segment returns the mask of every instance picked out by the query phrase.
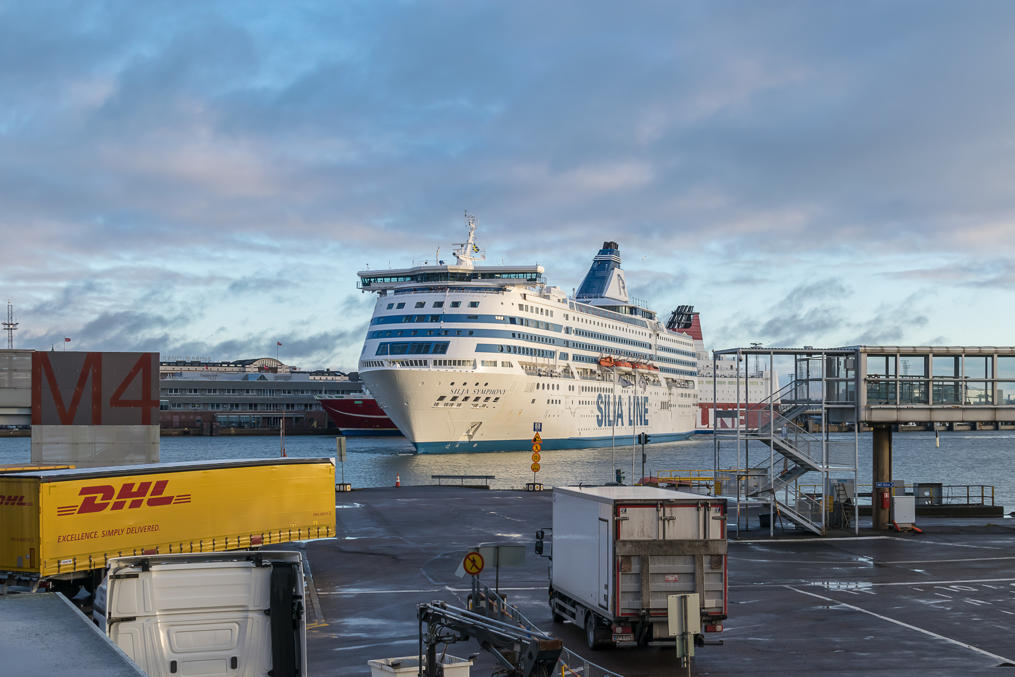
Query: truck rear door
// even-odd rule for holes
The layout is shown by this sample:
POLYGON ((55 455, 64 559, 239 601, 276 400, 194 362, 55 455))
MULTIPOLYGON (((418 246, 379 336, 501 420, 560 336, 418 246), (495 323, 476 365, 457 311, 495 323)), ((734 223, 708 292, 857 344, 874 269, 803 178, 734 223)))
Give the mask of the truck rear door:
POLYGON ((726 577, 725 515, 721 504, 704 502, 680 504, 659 503, 617 506, 619 577, 618 611, 619 615, 636 616, 645 608, 654 616, 666 616, 668 595, 699 592, 704 615, 725 615, 726 577))

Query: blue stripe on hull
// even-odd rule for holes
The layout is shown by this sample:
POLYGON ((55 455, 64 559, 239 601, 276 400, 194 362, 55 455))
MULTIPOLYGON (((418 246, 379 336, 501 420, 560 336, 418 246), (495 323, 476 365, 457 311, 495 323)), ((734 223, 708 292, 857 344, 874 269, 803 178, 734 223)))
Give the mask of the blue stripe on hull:
MULTIPOLYGON (((424 454, 523 451, 531 450, 531 439, 502 440, 469 442, 428 442, 414 443, 417 453, 424 454)), ((613 441, 612 435, 607 437, 542 439, 542 450, 553 450, 610 447, 613 441)), ((679 433, 650 433, 650 444, 687 440, 694 435, 694 431, 679 433)), ((629 446, 632 440, 630 435, 617 435, 616 440, 617 446, 629 446)))
POLYGON ((397 429, 347 429, 339 429, 342 434, 347 437, 370 436, 400 436, 403 434, 397 429))

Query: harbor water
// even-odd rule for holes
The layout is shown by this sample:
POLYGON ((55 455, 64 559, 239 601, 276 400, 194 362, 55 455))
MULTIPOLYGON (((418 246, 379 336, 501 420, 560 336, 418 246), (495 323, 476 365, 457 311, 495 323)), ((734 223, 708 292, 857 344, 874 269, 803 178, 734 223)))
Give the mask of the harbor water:
MULTIPOLYGON (((910 432, 893 435, 894 479, 907 482, 937 482, 946 485, 994 485, 995 503, 1015 510, 1015 476, 1011 471, 1015 434, 1005 431, 941 432, 939 448, 932 432, 910 432)), ((433 475, 492 475, 491 488, 520 488, 532 480, 530 452, 430 454, 414 455, 411 444, 402 437, 349 437, 347 442, 348 458, 344 468, 345 480, 356 488, 393 486, 397 475, 403 485, 436 484, 433 475)), ((616 451, 610 448, 544 451, 536 480, 547 486, 582 483, 600 484, 612 481, 614 464, 624 472, 625 482, 641 473, 640 454, 619 439, 616 451)), ((216 459, 267 458, 280 455, 280 444, 278 436, 255 437, 166 437, 161 439, 161 460, 165 462, 216 459)), ((686 441, 646 446, 646 473, 693 469, 710 470, 713 466, 713 442, 711 436, 701 435, 686 441)), ((287 455, 294 457, 334 457, 336 448, 334 436, 293 436, 286 439, 287 455)), ((0 464, 29 462, 30 458, 29 438, 0 438, 0 464)), ((871 434, 860 435, 859 483, 870 482, 871 434)), ((721 458, 721 467, 733 467, 736 463, 734 446, 726 442, 721 458)), ((751 446, 752 466, 765 452, 761 446, 751 446)), ((342 467, 336 469, 336 479, 341 479, 342 467)))

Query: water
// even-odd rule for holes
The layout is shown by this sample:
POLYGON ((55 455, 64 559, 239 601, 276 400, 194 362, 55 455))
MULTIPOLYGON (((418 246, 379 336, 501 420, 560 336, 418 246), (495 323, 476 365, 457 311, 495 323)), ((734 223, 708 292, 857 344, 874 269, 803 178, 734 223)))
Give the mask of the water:
MULTIPOLYGON (((940 433, 941 448, 937 448, 932 431, 893 434, 893 477, 906 482, 939 482, 947 485, 986 484, 995 486, 995 503, 1015 510, 1015 475, 1011 471, 1015 433, 1008 431, 940 433)), ((411 445, 402 437, 348 438, 348 460, 345 464, 345 480, 355 488, 393 486, 397 474, 405 485, 437 483, 430 475, 449 474, 494 475, 493 488, 519 488, 532 479, 530 452, 423 455, 413 455, 411 445)), ((613 481, 613 457, 628 481, 641 473, 640 458, 636 458, 636 472, 632 476, 632 447, 619 445, 614 456, 610 448, 542 452, 541 470, 536 479, 547 486, 582 483, 597 484, 613 481)), ((166 462, 214 459, 271 458, 279 455, 279 439, 275 436, 256 437, 167 437, 161 439, 161 459, 166 462)), ((688 441, 647 446, 646 471, 713 468, 713 442, 710 436, 698 436, 688 441)), ((287 452, 290 457, 333 457, 336 449, 333 436, 294 436, 286 439, 287 452)), ((0 464, 30 461, 30 439, 26 438, 0 438, 0 464)), ((861 434, 859 482, 870 482, 872 434, 861 434)), ((737 463, 733 445, 726 444, 721 459, 721 467, 732 467, 737 463)), ((760 461, 767 448, 751 445, 751 458, 760 461)), ((335 473, 341 480, 341 465, 335 473)), ((851 435, 835 437, 850 440, 851 435)))

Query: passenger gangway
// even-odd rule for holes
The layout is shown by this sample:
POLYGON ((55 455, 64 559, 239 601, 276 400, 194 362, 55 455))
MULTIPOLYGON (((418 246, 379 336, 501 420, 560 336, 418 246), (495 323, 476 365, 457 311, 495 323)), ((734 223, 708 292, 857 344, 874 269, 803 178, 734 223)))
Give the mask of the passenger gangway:
POLYGON ((719 476, 721 453, 736 445, 736 468, 748 468, 737 476, 737 505, 760 502, 769 508, 771 530, 776 514, 816 534, 827 534, 831 527, 858 524, 857 481, 860 430, 869 427, 873 430, 874 527, 889 527, 888 492, 891 486, 891 435, 893 426, 910 423, 982 423, 1003 425, 1015 422, 1015 347, 949 346, 859 346, 832 348, 767 348, 754 346, 714 351, 713 360, 736 359, 738 400, 727 416, 735 421, 729 428, 714 427, 714 473, 719 476), (761 401, 748 401, 747 375, 750 367, 767 366, 770 394, 761 401), (788 377, 778 383, 776 361, 787 367, 788 377), (853 513, 845 516, 844 506, 853 513))

